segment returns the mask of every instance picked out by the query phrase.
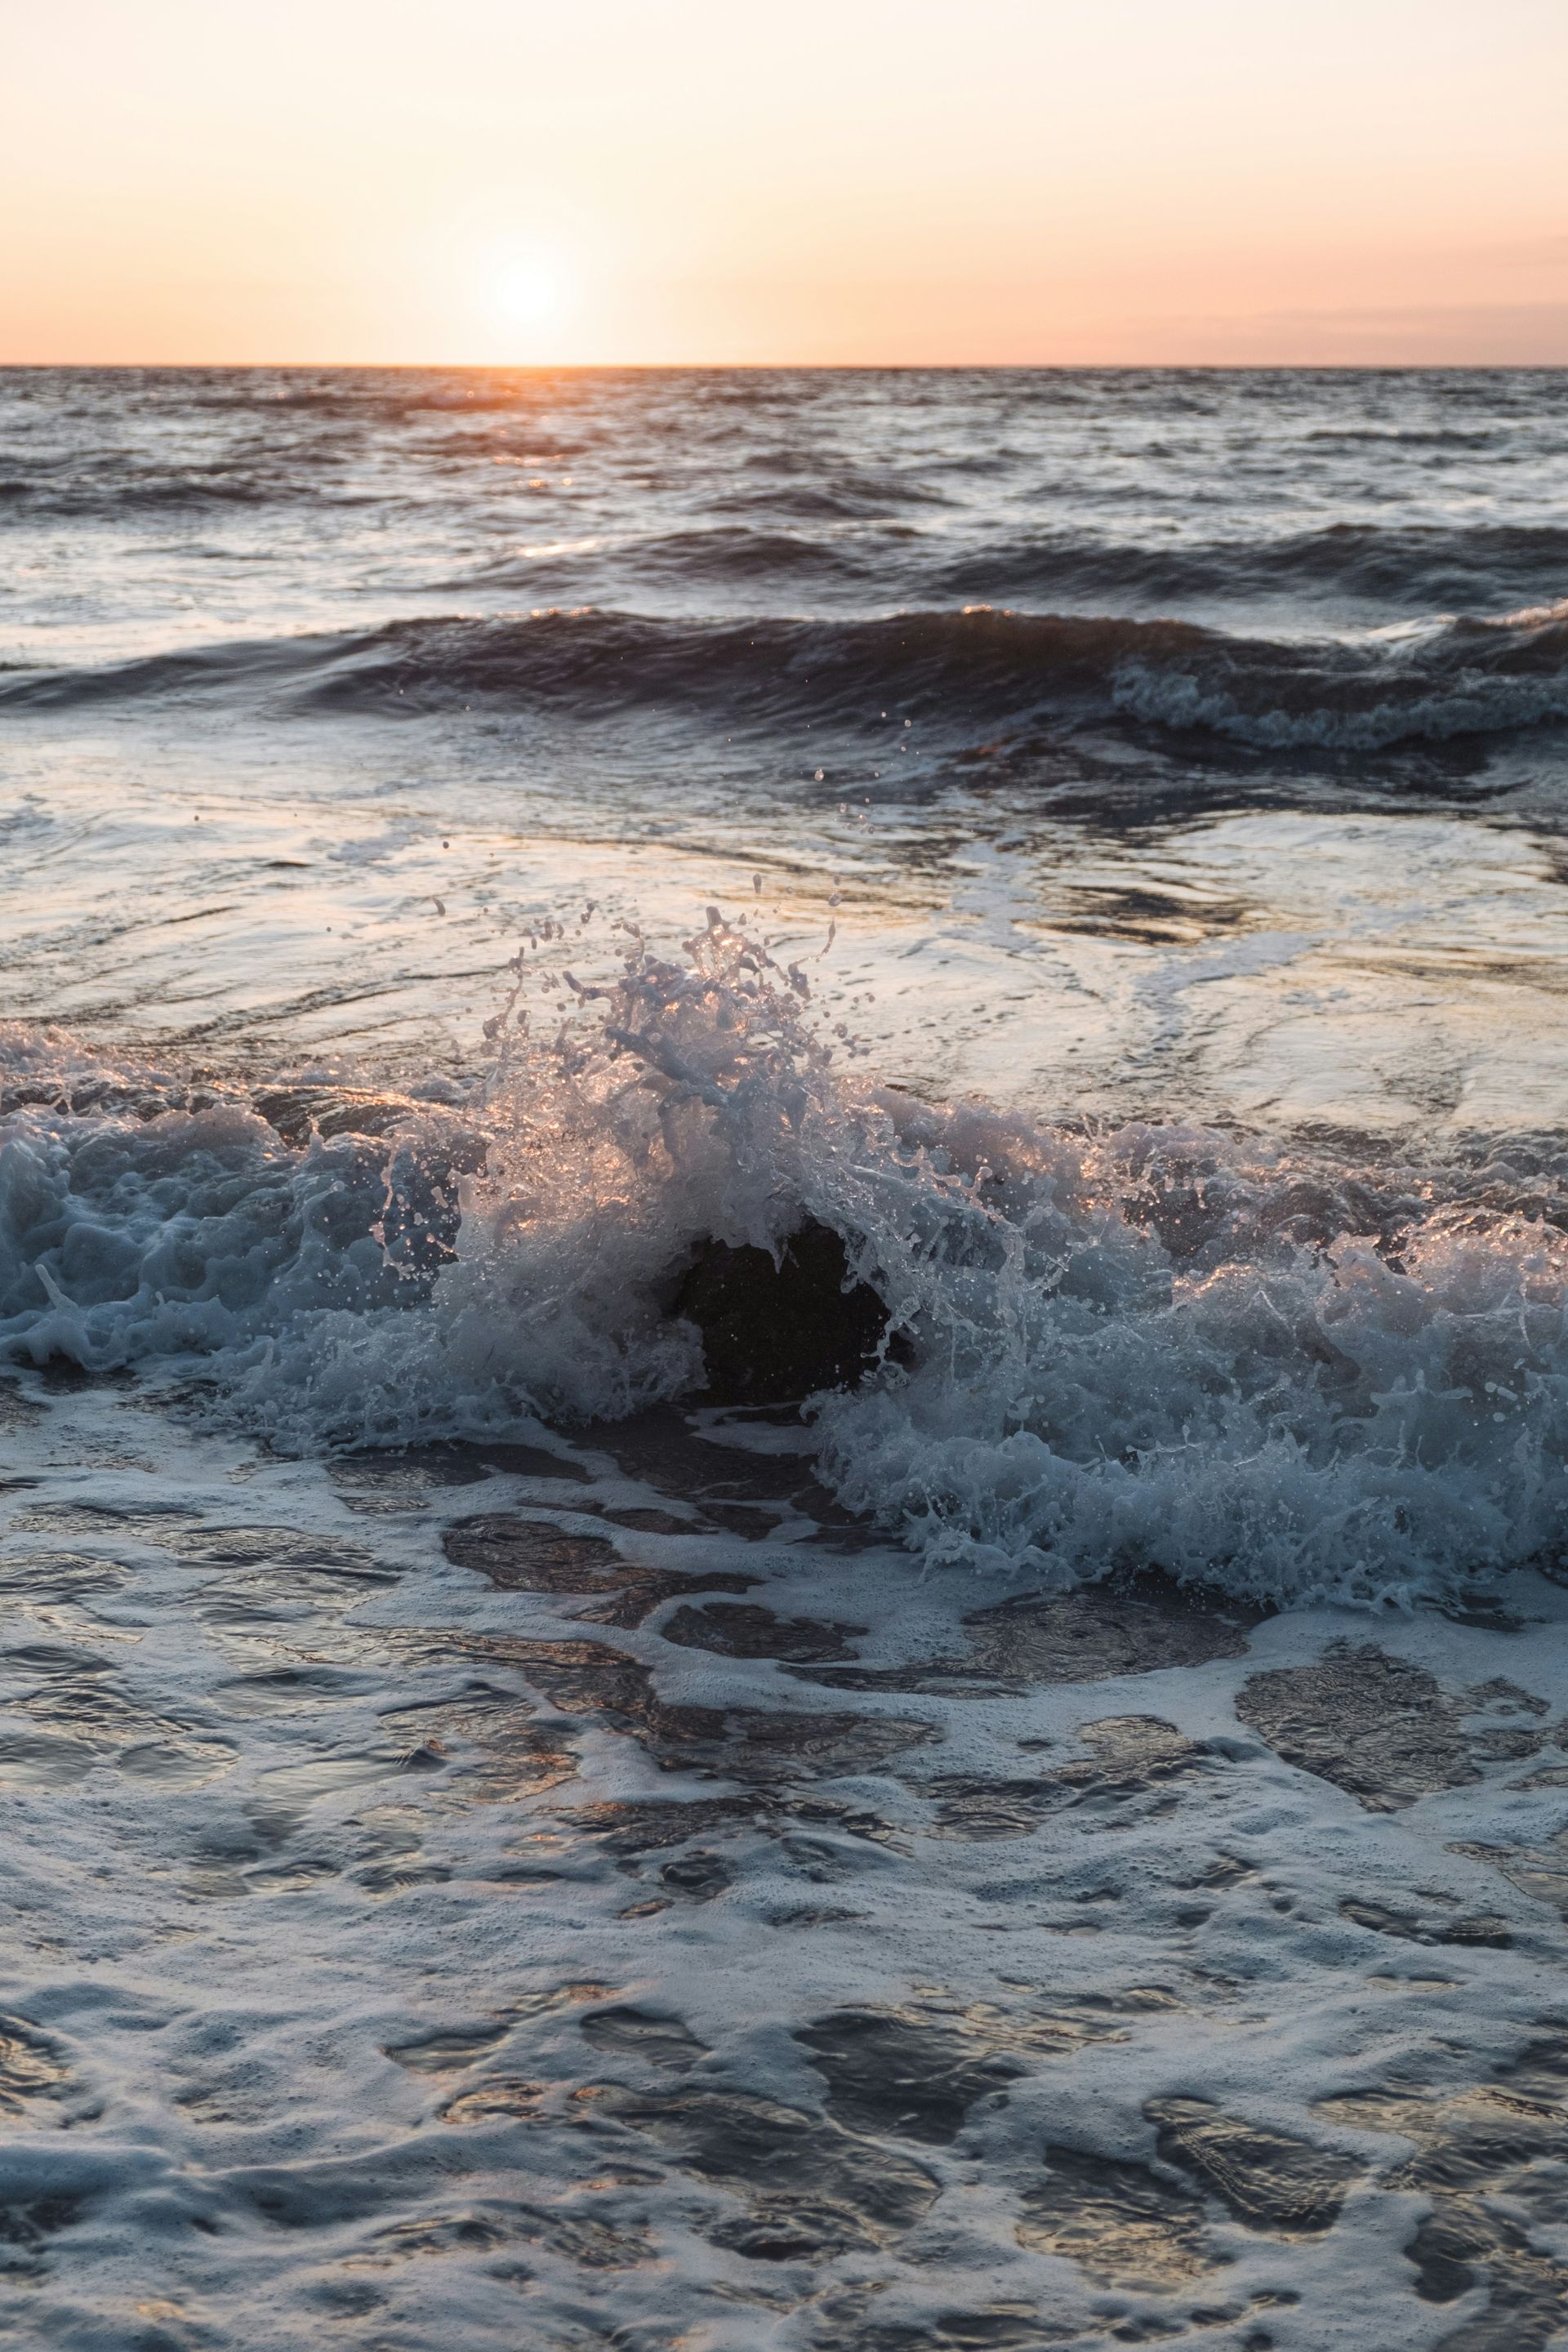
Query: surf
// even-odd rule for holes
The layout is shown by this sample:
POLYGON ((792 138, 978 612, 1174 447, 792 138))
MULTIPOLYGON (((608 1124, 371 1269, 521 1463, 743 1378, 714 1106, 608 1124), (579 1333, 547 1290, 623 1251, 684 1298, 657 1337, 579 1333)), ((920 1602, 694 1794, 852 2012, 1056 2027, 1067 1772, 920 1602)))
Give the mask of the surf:
POLYGON ((1555 1557, 1568 1502, 1568 1242, 1527 1180, 1500 1185, 1497 1165, 1377 1166, 1175 1123, 1097 1129, 1005 1116, 978 1101, 933 1106, 879 1081, 801 965, 779 964, 746 922, 713 911, 677 956, 633 936, 608 977, 569 980, 569 1019, 519 992, 492 1021, 493 1063, 458 1101, 235 1087, 203 1102, 162 1097, 156 1072, 92 1073, 92 1059, 16 1038, 0 1158, 0 1344, 12 1358, 195 1381, 200 1410, 294 1452, 588 1426, 702 1392, 701 1334, 671 1306, 685 1271, 711 1244, 783 1255, 807 1225, 840 1237, 847 1276, 883 1302, 887 1333, 866 1379, 802 1401, 826 1477, 921 1557, 1068 1585, 1141 1568, 1262 1601, 1413 1605, 1555 1557))

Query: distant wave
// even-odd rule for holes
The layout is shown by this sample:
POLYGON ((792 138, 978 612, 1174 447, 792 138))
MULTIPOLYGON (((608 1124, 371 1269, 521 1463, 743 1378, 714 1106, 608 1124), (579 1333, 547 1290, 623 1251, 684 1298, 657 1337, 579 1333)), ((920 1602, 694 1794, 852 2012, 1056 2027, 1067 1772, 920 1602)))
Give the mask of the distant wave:
POLYGON ((696 601, 704 590, 775 592, 940 607, 980 602, 1174 611, 1194 600, 1242 607, 1260 599, 1302 599, 1306 609, 1333 600, 1384 606, 1394 617, 1552 602, 1568 588, 1568 526, 1494 524, 1459 528, 1342 524, 1273 540, 1224 539, 1159 544, 1070 532, 1037 532, 952 553, 948 540, 911 520, 889 517, 826 529, 780 522, 773 498, 760 499, 755 520, 559 547, 504 558, 433 584, 448 593, 510 591, 553 598, 615 582, 621 595, 639 589, 696 601))
POLYGON ((916 612, 883 618, 695 621, 587 609, 486 618, 414 619, 361 634, 288 638, 183 651, 112 667, 0 674, 0 707, 66 709, 100 703, 199 698, 264 700, 296 709, 410 716, 478 706, 591 720, 660 711, 738 731, 821 725, 854 731, 908 718, 949 739, 1032 721, 1131 722, 1169 731, 1204 731, 1255 748, 1373 750, 1405 741, 1504 732, 1568 717, 1568 604, 1489 620, 1459 618, 1415 635, 1285 640, 1235 635, 1179 621, 1025 614, 990 607, 916 612))
POLYGON ((1568 592, 1568 526, 1490 523, 1462 528, 1342 523, 1275 539, 1190 540, 1168 545, 1067 537, 978 551, 941 568, 934 580, 943 600, 1042 600, 1050 596, 1174 605, 1194 599, 1244 605, 1259 597, 1353 600, 1386 605, 1395 617, 1553 602, 1568 592))
MULTIPOLYGON (((229 466, 205 472, 138 472, 118 466, 112 479, 101 480, 89 473, 0 478, 0 521, 33 523, 63 520, 107 523, 140 513, 178 513, 185 510, 230 509, 297 504, 300 494, 298 478, 286 465, 271 462, 253 468, 229 466)), ((312 504, 336 506, 378 503, 367 495, 320 483, 312 491, 312 504)))
POLYGON ((913 571, 912 561, 900 566, 900 558, 916 533, 910 526, 889 525, 885 532, 838 536, 736 525, 702 528, 632 539, 616 538, 547 545, 431 583, 441 593, 521 593, 532 600, 563 597, 613 579, 625 589, 693 596, 706 589, 723 597, 752 589, 783 591, 801 597, 855 596, 862 603, 878 600, 895 570, 913 571))
POLYGON ((1357 424, 1352 425, 1310 428, 1301 437, 1305 442, 1358 446, 1387 445, 1449 448, 1488 448, 1495 446, 1503 436, 1498 426, 1482 426, 1479 428, 1398 426, 1357 424))

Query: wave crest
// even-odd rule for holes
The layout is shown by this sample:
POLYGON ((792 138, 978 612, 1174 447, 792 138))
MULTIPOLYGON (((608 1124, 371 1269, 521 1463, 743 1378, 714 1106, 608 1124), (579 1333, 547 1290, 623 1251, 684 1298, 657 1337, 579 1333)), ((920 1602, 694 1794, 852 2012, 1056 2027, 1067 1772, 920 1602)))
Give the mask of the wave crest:
POLYGON ((773 1249, 807 1218, 842 1235, 851 1272, 889 1306, 893 1352, 862 1388, 813 1402, 825 1475, 919 1551, 1067 1583, 1139 1565, 1267 1600, 1414 1602, 1560 1554, 1568 1515, 1568 1241, 1509 1172, 1368 1172, 1172 1127, 1086 1136, 1005 1118, 977 1103, 935 1108, 864 1077, 810 1002, 808 981, 717 914, 676 961, 635 940, 618 974, 578 988, 577 1019, 544 1035, 510 1008, 496 1024, 503 1050, 482 1094, 456 1108, 406 1099, 375 1122, 291 1145, 242 1100, 163 1110, 145 1074, 136 1101, 75 1111, 41 1100, 37 1071, 0 1140, 0 1341, 14 1354, 205 1372, 221 1409, 288 1447, 498 1431, 531 1417, 580 1423, 689 1392, 701 1377, 698 1334, 668 1311, 682 1269, 707 1237, 773 1249))
POLYGON ((366 634, 214 646, 96 669, 14 672, 0 677, 0 704, 47 709, 174 698, 268 699, 299 709, 410 717, 479 705, 592 722, 657 711, 750 735, 824 725, 872 735, 890 719, 919 720, 939 740, 960 740, 1005 726, 1129 723, 1174 733, 1207 732, 1258 750, 1373 751, 1404 741, 1490 734, 1568 718, 1568 604, 1489 619, 1458 618, 1397 635, 1284 640, 1242 636, 1182 621, 1024 614, 987 605, 862 619, 673 620, 585 608, 515 616, 402 621, 366 634))

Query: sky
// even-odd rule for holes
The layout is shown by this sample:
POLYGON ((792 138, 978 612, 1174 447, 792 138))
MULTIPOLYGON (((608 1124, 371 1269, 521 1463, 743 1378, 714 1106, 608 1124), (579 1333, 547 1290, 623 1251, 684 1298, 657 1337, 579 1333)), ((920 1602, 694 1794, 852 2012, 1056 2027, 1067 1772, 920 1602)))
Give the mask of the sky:
POLYGON ((485 363, 1568 362, 1568 0, 578 0, 552 7, 523 0, 0 0, 0 362, 485 363))

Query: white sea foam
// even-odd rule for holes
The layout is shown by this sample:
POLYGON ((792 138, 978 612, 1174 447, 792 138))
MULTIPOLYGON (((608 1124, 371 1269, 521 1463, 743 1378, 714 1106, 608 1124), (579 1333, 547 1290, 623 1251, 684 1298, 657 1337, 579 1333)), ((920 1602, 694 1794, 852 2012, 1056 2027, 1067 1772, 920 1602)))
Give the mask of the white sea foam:
POLYGON ((1006 1119, 973 1103, 936 1109, 864 1078, 806 1003, 810 984, 715 915, 677 964, 637 943, 619 976, 580 991, 578 1016, 549 1037, 510 1025, 489 1085, 463 1110, 412 1105, 382 1139, 345 1134, 295 1150, 237 1099, 141 1117, 110 1107, 86 1115, 36 1101, 12 1113, 0 1155, 0 1330, 13 1353, 212 1372, 223 1409, 291 1447, 614 1418, 699 1384, 698 1335, 666 1312, 673 1279, 704 1237, 773 1249, 805 1218, 842 1234, 855 1272, 882 1294, 905 1361, 814 1407, 825 1468, 842 1494, 924 1553, 1074 1581, 1139 1563, 1271 1599, 1410 1600, 1555 1554, 1568 1506, 1568 1240, 1489 1191, 1382 1181, 1172 1127, 1079 1135, 1006 1119), (487 1144, 483 1174, 455 1172, 476 1129, 487 1144))
POLYGON ((1257 646, 1209 638, 1197 660, 1178 655, 1157 662, 1135 655, 1119 664, 1111 679, 1111 701, 1117 709, 1145 723, 1181 729, 1206 729, 1263 751, 1305 749, 1372 751, 1415 740, 1443 740, 1534 726, 1568 717, 1568 673, 1563 663, 1568 605, 1532 606, 1489 620, 1440 619, 1401 629, 1366 631, 1354 640, 1310 642, 1281 648, 1275 676, 1257 646))
MULTIPOLYGON (((0 1687, 6 1884, 18 1920, 5 1982, 6 2290, 26 2343, 318 2352, 323 2331, 399 2347, 704 2346, 710 2352, 921 2352, 937 2344, 1110 2346, 1184 2331, 1237 2352, 1268 2336, 1285 2352, 1434 2352, 1456 2319, 1416 2292, 1423 2216, 1463 2228, 1492 2193, 1529 2218, 1496 2240, 1493 2315, 1511 2345, 1516 2282, 1547 2281, 1562 2108, 1506 2078, 1531 2044, 1561 2066, 1560 1788, 1518 1781, 1568 1661, 1564 1597, 1534 1586, 1531 1639, 1422 1616, 1375 1629, 1420 1698, 1384 1762, 1437 1760, 1420 1801, 1381 1811, 1279 1755, 1248 1722, 1254 1678, 1328 1670, 1327 1738, 1353 1738, 1331 1696, 1338 1618, 1298 1612, 1220 1640, 1206 1663, 1100 1659, 1099 1677, 846 1695, 679 1642, 679 1592, 634 1631, 582 1625, 584 1594, 498 1590, 441 1549, 476 1507, 572 1525, 585 1502, 658 1504, 595 1446, 579 1449, 584 1484, 504 1475, 426 1496, 345 1482, 206 1433, 130 1416, 155 1457, 128 1463, 121 1400, 23 1385, 0 1534, 10 1633, 0 1687), (689 1710, 733 1708, 737 1761, 754 1708, 843 1727, 846 1711, 910 1743, 761 1789, 657 1753, 689 1710), (1153 2103, 1193 2098, 1341 2173, 1346 2201, 1332 2228, 1237 2206, 1270 2151, 1242 2140, 1221 2179, 1161 2162, 1153 2103), (1125 2168, 1131 2201, 1044 2242, 1018 2229, 1049 2163, 1075 2173, 1074 2152, 1125 2168), (835 2097, 809 2036, 868 2028, 904 2026, 868 2117, 835 2097), (563 1652, 599 1661, 590 1706, 555 1718, 557 1782, 537 1786, 530 1749, 563 1652), (1038 1814, 957 1835, 943 1809, 964 1790, 1039 1793, 1038 1814), (1152 1727, 1175 1769, 1095 1775, 1108 1736, 1152 1727), (618 1702, 646 1668, 668 1713, 643 1741, 618 1702), (916 2193, 879 2238, 856 2221, 889 2180, 916 2193), (1161 2182, 1186 2227, 1162 2265, 1161 2182), (1475 1745, 1447 1749, 1438 1680, 1475 1745), (1340 2103, 1381 2086, 1394 2119, 1340 2103), (1410 2168, 1434 2136, 1457 2169, 1410 2168), (68 1601, 60 1571, 99 1579, 68 1601)), ((800 1540, 616 1532, 626 1558, 691 1581, 742 1573, 781 1620, 852 1620, 869 1664, 963 1652, 973 1580, 937 1569, 914 1587, 894 1554, 800 1540)))

